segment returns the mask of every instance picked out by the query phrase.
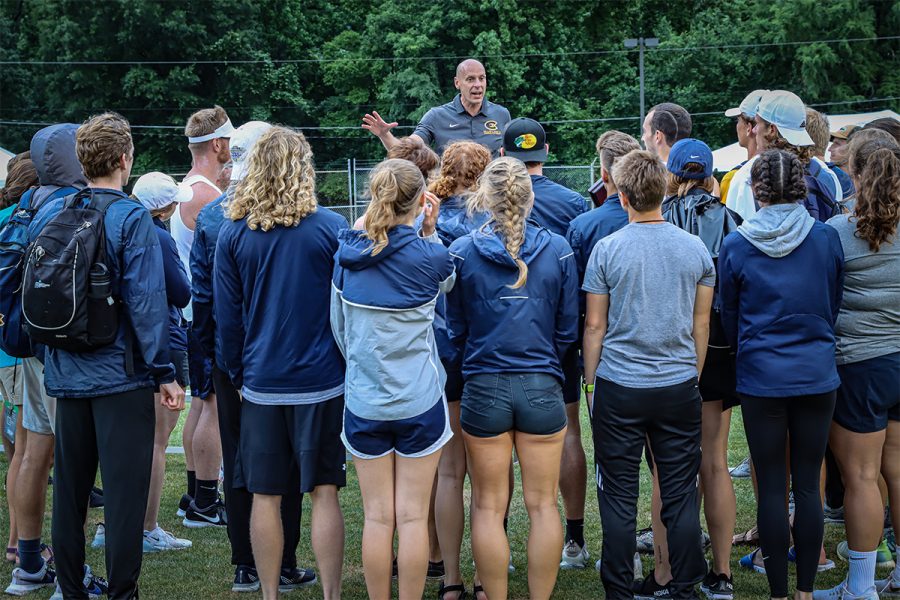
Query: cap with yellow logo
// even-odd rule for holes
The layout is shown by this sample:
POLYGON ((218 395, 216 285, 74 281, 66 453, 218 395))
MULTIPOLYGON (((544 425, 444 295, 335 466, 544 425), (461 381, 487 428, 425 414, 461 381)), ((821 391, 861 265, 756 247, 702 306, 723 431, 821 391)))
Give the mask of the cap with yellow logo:
POLYGON ((524 162, 545 162, 547 158, 546 134, 539 122, 529 118, 518 118, 510 121, 504 132, 503 143, 503 149, 504 155, 520 159, 524 162))

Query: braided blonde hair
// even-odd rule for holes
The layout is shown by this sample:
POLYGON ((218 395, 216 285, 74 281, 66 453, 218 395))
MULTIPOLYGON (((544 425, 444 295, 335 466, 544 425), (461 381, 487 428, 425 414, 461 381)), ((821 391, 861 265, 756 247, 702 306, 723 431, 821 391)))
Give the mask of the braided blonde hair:
POLYGON ((419 168, 412 162, 402 159, 388 159, 378 164, 370 174, 369 181, 371 200, 365 215, 365 236, 374 243, 370 248, 371 255, 376 255, 388 245, 388 231, 402 218, 408 216, 410 212, 416 209, 419 200, 425 191, 425 181, 419 168))
POLYGON ((226 216, 235 221, 246 217, 247 226, 252 230, 269 231, 277 225, 288 227, 296 226, 303 218, 316 211, 315 178, 311 149, 303 134, 283 127, 273 127, 260 137, 250 153, 247 175, 235 188, 234 197, 227 203, 226 216))
POLYGON ((519 160, 508 156, 492 161, 484 171, 480 179, 480 185, 472 200, 472 204, 489 212, 491 217, 485 225, 490 224, 494 230, 498 232, 503 240, 506 250, 518 266, 519 274, 515 283, 509 286, 513 289, 521 288, 527 281, 528 267, 519 254, 525 238, 526 220, 531 209, 533 196, 531 181, 526 166, 519 160))

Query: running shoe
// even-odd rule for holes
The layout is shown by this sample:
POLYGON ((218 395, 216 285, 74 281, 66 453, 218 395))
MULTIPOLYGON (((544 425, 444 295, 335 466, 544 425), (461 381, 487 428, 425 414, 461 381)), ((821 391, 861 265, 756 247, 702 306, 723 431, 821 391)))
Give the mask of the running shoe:
POLYGON ((633 585, 634 600, 668 600, 673 598, 671 591, 667 585, 661 585, 656 582, 653 569, 651 570, 646 577, 641 580, 636 580, 633 585))
POLYGON ((31 573, 26 571, 20 567, 13 569, 11 583, 5 590, 7 594, 21 596, 42 588, 53 585, 56 581, 56 575, 54 570, 48 566, 44 561, 40 570, 35 573, 31 573))
POLYGON ((227 518, 225 508, 223 504, 218 500, 208 507, 201 510, 192 500, 182 522, 185 527, 192 528, 217 527, 223 527, 227 526, 227 518))
MULTIPOLYGON (((85 573, 83 583, 85 590, 90 600, 96 600, 107 597, 109 589, 108 583, 104 578, 94 575, 87 564, 84 568, 85 573)), ((65 600, 59 585, 57 582, 56 590, 49 600, 65 600)))
MULTIPOLYGON (((643 575, 643 568, 640 556, 640 554, 636 552, 634 556, 633 563, 633 572, 634 580, 636 581, 641 579, 643 575)), ((601 571, 602 563, 602 559, 598 559, 595 564, 595 569, 599 574, 601 571)))
POLYGON ((104 494, 103 490, 97 487, 93 487, 90 493, 89 502, 89 508, 100 508, 104 506, 104 494))
POLYGON ((900 598, 900 579, 895 579, 892 575, 887 578, 880 580, 876 580, 874 584, 878 594, 882 600, 900 598))
POLYGON ((845 510, 843 506, 835 508, 830 507, 827 503, 824 506, 824 523, 841 524, 845 522, 845 510))
POLYGON ((190 540, 178 538, 158 526, 152 531, 144 531, 143 536, 143 553, 154 553, 164 551, 185 549, 193 546, 190 540))
MULTIPOLYGON (((817 572, 821 573, 827 571, 834 569, 836 565, 832 560, 826 558, 825 563, 818 564, 817 568, 817 572)), ((796 550, 793 546, 789 548, 788 555, 788 562, 796 562, 796 550)))
POLYGON ((740 558, 739 563, 740 566, 747 569, 751 569, 761 574, 766 574, 766 570, 764 566, 757 565, 754 561, 757 554, 761 552, 761 548, 756 548, 755 550, 740 558))
POLYGON ((301 569, 296 567, 292 569, 282 569, 280 577, 279 588, 279 592, 289 592, 293 590, 313 585, 317 583, 317 578, 315 572, 311 569, 301 569))
POLYGON ((96 531, 93 539, 91 543, 91 548, 100 548, 105 547, 105 526, 103 522, 98 523, 96 531))
POLYGON ((702 582, 700 588, 709 600, 733 600, 734 596, 734 592, 733 579, 725 574, 717 574, 710 570, 702 582))
POLYGON ((833 588, 826 590, 815 590, 813 593, 813 600, 879 600, 878 594, 874 586, 870 587, 866 592, 861 595, 852 595, 847 587, 847 581, 845 580, 833 588))
POLYGON ((445 573, 445 569, 443 560, 435 562, 429 560, 426 575, 426 579, 443 579, 445 573))
POLYGON ((652 554, 654 551, 654 545, 652 528, 645 528, 637 532, 636 539, 636 549, 639 553, 648 554, 652 554))
POLYGON ((257 571, 254 567, 243 565, 238 565, 235 570, 234 580, 232 587, 232 592, 257 592, 260 588, 260 583, 257 571))
MULTIPOLYGON (((894 558, 885 540, 882 540, 880 544, 877 548, 876 563, 876 568, 894 568, 895 564, 894 558)), ((836 550, 838 557, 843 561, 847 562, 849 559, 849 546, 847 540, 839 542, 836 550)))
POLYGON ((583 569, 587 566, 590 556, 586 547, 583 547, 573 540, 568 540, 563 548, 560 566, 561 569, 583 569))
POLYGON ((748 457, 743 460, 737 465, 729 470, 729 472, 732 478, 749 478, 751 475, 751 459, 748 457))
POLYGON ((182 518, 185 516, 188 509, 193 501, 193 498, 187 494, 183 494, 179 502, 177 512, 177 516, 182 518))

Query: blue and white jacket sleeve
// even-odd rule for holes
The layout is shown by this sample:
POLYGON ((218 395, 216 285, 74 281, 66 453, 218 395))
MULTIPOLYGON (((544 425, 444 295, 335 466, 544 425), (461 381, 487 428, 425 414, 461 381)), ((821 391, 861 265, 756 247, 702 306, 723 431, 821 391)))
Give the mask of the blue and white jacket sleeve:
POLYGON ((124 243, 121 254, 121 285, 120 292, 126 314, 134 333, 135 348, 143 359, 156 384, 172 383, 175 379, 175 371, 169 355, 169 325, 163 257, 156 230, 149 213, 145 210, 135 209, 128 214, 123 223, 122 239, 124 243))
MULTIPOLYGON (((448 335, 455 359, 457 363, 463 362, 465 345, 468 334, 468 330, 465 311, 465 301, 462 286, 456 286, 446 295, 446 319, 448 335)), ((455 265, 454 278, 458 275, 464 259, 455 254, 450 254, 455 265)))
MULTIPOLYGON (((452 258, 448 253, 445 260, 441 260, 436 266, 439 279, 439 291, 446 294, 454 287, 456 277, 456 273, 452 258)), ((425 237, 421 236, 421 230, 417 233, 423 239, 431 243, 437 244, 443 247, 443 243, 436 231, 429 236, 425 237)))
POLYGON ((212 358, 215 354, 215 320, 213 312, 213 275, 209 252, 206 232, 204 228, 203 215, 199 214, 197 218, 195 229, 195 237, 190 253, 191 285, 193 320, 191 327, 199 341, 205 355, 212 358))
POLYGON ((217 243, 214 263, 213 289, 216 300, 214 306, 215 326, 222 343, 222 352, 224 356, 220 357, 234 386, 240 390, 243 382, 243 355, 245 339, 245 326, 243 320, 243 290, 239 272, 233 253, 231 231, 223 228, 217 243))
POLYGON ((345 335, 345 319, 343 309, 342 291, 343 283, 342 279, 343 269, 337 264, 335 264, 334 273, 332 281, 330 308, 330 324, 335 341, 340 351, 346 360, 345 335))
POLYGON ((563 244, 563 253, 559 260, 562 274, 562 284, 560 289, 556 317, 556 323, 554 336, 559 358, 562 361, 568 347, 578 339, 579 297, 580 282, 574 254, 567 244, 563 244))

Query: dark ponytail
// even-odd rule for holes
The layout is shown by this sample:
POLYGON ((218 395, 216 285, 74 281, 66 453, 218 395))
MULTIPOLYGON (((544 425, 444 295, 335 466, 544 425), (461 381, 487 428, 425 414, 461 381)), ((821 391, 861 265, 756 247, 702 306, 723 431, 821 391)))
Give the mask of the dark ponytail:
POLYGON ((804 178, 804 170, 801 161, 792 153, 777 149, 763 152, 752 165, 751 172, 752 185, 755 199, 760 203, 768 205, 798 203, 807 197, 807 189, 804 178))

